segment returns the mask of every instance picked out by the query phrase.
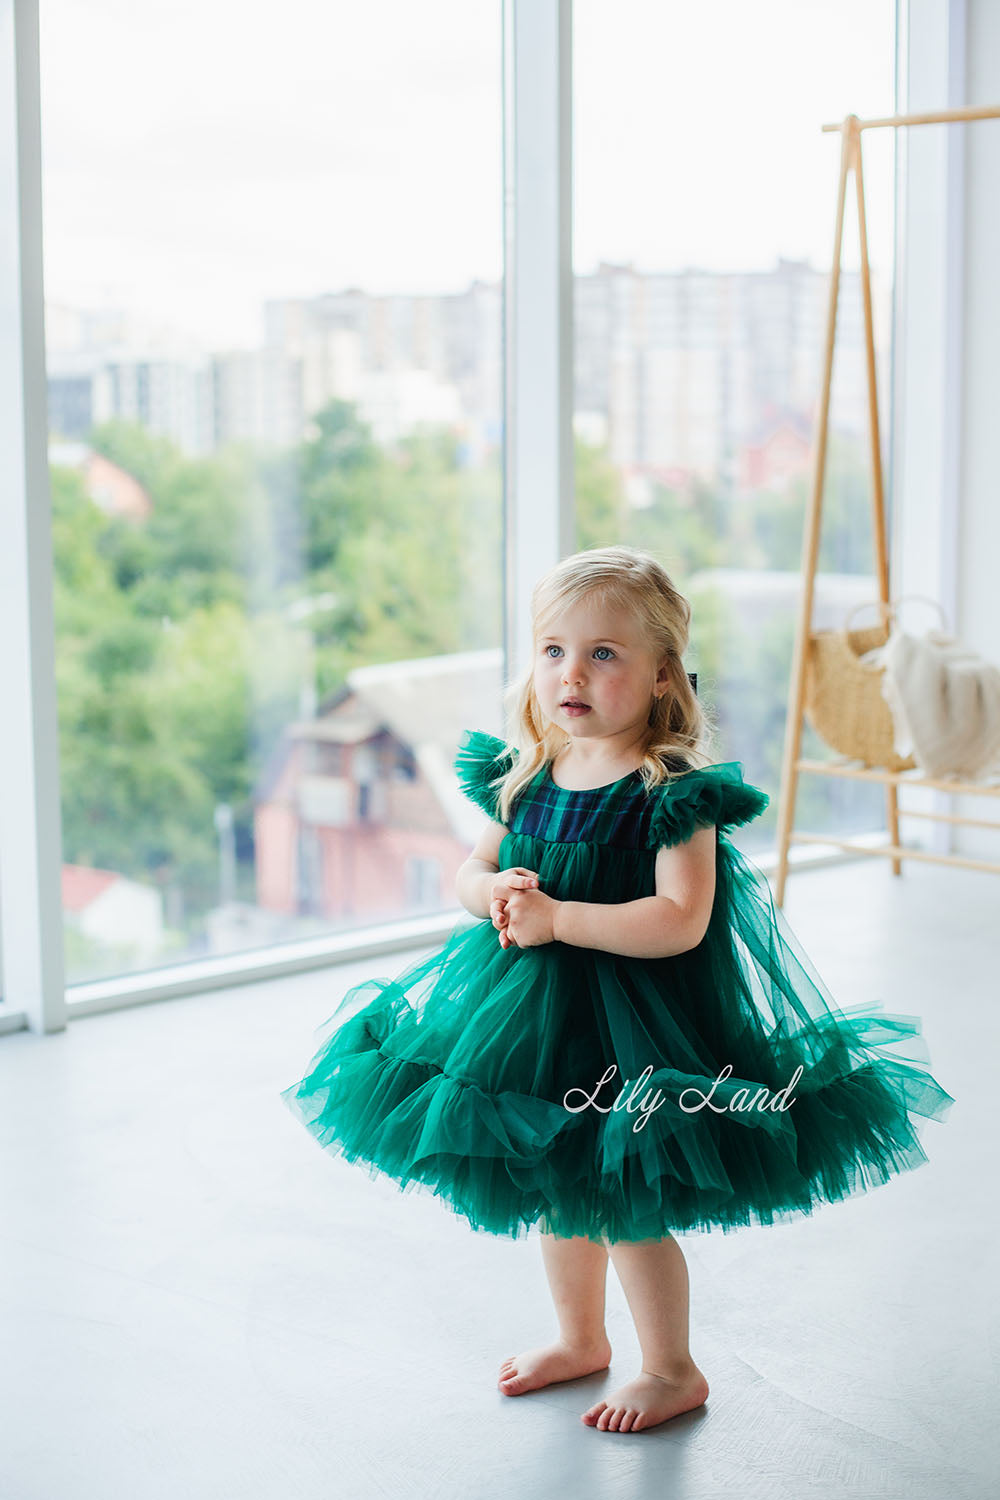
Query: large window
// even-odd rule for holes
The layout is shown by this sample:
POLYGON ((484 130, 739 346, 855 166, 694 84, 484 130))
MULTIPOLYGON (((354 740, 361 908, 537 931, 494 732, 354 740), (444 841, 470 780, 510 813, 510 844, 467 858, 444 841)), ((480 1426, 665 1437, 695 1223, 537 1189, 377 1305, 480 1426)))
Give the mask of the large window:
MULTIPOLYGON (((433 936, 454 920, 454 877, 482 822, 458 791, 450 763, 464 727, 501 731, 502 686, 521 665, 530 583, 566 549, 628 541, 654 550, 695 605, 688 663, 720 731, 719 757, 743 760, 749 781, 778 790, 833 240, 839 137, 819 124, 895 111, 894 0, 519 3, 381 0, 345 10, 291 0, 279 17, 242 4, 39 0, 46 409, 43 413, 32 6, 24 5, 20 103, 2 135, 12 247, 0 286, 5 324, 24 335, 4 367, 12 504, 3 513, 8 720, 4 870, 8 1000, 55 1026, 65 1018, 59 935, 80 1010, 321 962, 357 941, 373 951, 433 936), (54 593, 55 685, 48 625, 48 581, 54 593), (566 397, 570 308, 576 361, 566 397), (57 711, 60 766, 45 732, 57 711)), ((836 624, 875 591, 857 218, 850 181, 815 624, 836 624)), ((886 498, 892 498, 894 458, 893 385, 894 133, 865 132, 864 152, 886 498)), ((883 789, 841 778, 803 779, 796 824, 840 833, 882 826, 883 789)), ((911 324, 940 302, 938 271, 911 256, 901 283, 911 324)), ((898 184, 944 204, 946 183, 925 163, 898 184)), ((778 799, 745 837, 755 847, 772 841, 778 799)), ((807 725, 801 753, 824 753, 807 725)))
POLYGON ((40 0, 44 249, 67 980, 137 973, 173 961, 258 947, 455 906, 453 879, 479 820, 454 794, 450 761, 462 727, 495 728, 501 689, 501 2, 374 0, 350 8, 288 0, 279 13, 233 0, 146 0, 132 8, 107 0, 40 0))
MULTIPOLYGON (((729 0, 651 5, 639 0, 577 0, 574 9, 574 144, 575 436, 578 547, 621 541, 653 549, 693 604, 693 633, 687 665, 719 721, 720 758, 741 758, 751 781, 777 789, 780 772, 833 244, 840 137, 818 128, 851 113, 875 117, 894 113, 894 7, 890 0, 729 0)), ((815 625, 840 625, 853 605, 876 597, 858 236, 853 176, 849 181, 815 625)), ((883 458, 888 478, 893 264, 893 131, 869 131, 863 140, 883 458)), ((800 782, 797 822, 814 830, 882 827, 884 789, 836 778, 806 777, 800 782)), ((773 841, 776 805, 746 834, 749 843, 773 841)), ((822 756, 824 749, 806 724, 801 753, 822 756)), ((875 623, 874 611, 858 614, 856 624, 875 623)))

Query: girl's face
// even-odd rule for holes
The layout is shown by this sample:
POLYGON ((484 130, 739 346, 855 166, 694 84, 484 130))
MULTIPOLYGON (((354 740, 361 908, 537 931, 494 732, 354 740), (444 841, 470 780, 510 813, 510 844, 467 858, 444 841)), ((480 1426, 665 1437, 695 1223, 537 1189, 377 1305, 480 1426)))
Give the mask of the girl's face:
POLYGON ((636 738, 646 730, 653 697, 668 689, 666 667, 660 672, 630 615, 583 600, 545 626, 537 642, 534 672, 534 688, 544 715, 574 738, 598 738, 628 733, 636 738), (575 711, 566 702, 572 699, 586 707, 575 711))

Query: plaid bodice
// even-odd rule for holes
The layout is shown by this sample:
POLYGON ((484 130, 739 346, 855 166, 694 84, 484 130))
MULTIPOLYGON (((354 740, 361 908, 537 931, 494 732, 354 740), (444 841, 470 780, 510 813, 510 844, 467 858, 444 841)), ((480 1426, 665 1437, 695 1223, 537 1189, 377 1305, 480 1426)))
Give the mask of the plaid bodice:
MULTIPOLYGON (((583 790, 561 788, 552 780, 549 763, 544 764, 516 797, 506 826, 512 834, 527 834, 548 843, 589 843, 623 849, 653 849, 686 841, 698 826, 715 826, 721 830, 750 821, 764 811, 770 800, 766 793, 742 781, 742 763, 734 761, 681 771, 679 758, 671 764, 678 771, 669 782, 647 791, 638 770, 602 787, 583 790)), ((495 782, 509 770, 518 751, 494 735, 467 729, 453 762, 464 793, 495 821, 500 821, 495 782)))

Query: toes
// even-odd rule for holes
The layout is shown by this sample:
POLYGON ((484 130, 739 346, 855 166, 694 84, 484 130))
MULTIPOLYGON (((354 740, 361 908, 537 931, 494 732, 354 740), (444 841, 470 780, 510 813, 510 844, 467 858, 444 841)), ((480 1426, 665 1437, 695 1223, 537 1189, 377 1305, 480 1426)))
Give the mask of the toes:
POLYGON ((597 1403, 582 1414, 581 1419, 586 1424, 604 1431, 635 1431, 644 1425, 644 1415, 639 1408, 612 1405, 605 1401, 597 1403))

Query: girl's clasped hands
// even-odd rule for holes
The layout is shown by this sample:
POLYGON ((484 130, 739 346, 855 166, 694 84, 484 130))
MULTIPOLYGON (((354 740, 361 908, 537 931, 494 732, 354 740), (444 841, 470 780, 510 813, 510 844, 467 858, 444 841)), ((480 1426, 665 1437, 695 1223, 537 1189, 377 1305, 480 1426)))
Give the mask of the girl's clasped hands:
POLYGON ((498 931, 501 947, 517 946, 522 948, 542 945, 554 941, 554 924, 558 902, 540 891, 538 873, 519 866, 501 872, 494 880, 490 889, 490 920, 498 931))

